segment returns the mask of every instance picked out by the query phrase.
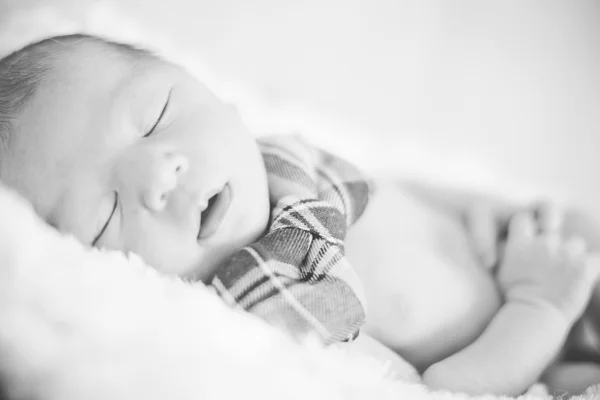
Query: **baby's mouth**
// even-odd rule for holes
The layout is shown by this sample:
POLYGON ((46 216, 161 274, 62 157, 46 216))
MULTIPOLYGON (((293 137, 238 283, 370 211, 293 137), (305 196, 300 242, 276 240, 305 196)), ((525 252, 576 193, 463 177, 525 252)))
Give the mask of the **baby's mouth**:
POLYGON ((226 184, 221 191, 214 195, 208 201, 207 207, 201 212, 200 221, 200 226, 197 238, 198 240, 205 239, 215 234, 222 225, 224 221, 231 204, 231 190, 228 183, 226 184))

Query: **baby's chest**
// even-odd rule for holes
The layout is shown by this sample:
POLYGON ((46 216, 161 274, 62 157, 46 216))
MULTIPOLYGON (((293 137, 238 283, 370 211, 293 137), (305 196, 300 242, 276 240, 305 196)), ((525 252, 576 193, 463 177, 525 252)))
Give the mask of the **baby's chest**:
POLYGON ((398 187, 382 184, 378 189, 364 217, 348 235, 347 248, 348 257, 364 283, 368 304, 368 318, 366 329, 377 338, 396 350, 417 367, 424 367, 449 355, 473 341, 485 327, 500 305, 500 299, 492 277, 475 261, 462 225, 456 216, 447 215, 418 201, 398 187))

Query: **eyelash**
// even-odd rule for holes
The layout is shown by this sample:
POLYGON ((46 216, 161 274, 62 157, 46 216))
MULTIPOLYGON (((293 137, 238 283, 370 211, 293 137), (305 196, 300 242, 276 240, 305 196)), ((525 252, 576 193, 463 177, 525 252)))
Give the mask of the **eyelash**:
POLYGON ((119 193, 115 192, 115 199, 112 211, 111 212, 104 225, 98 234, 93 240, 92 242, 92 246, 95 246, 99 239, 101 238, 105 231, 108 227, 114 215, 117 208, 118 202, 118 194, 119 193))
POLYGON ((172 90, 170 90, 167 99, 163 108, 157 120, 153 126, 148 133, 146 133, 143 137, 145 138, 150 136, 155 130, 159 125, 167 111, 171 96, 171 94, 172 90))

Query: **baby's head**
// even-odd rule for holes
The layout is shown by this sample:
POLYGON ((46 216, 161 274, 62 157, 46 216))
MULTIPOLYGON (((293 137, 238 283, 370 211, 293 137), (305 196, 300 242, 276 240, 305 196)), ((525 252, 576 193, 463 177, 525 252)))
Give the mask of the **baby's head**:
POLYGON ((29 46, 0 60, 0 181, 15 189, 32 202, 39 215, 62 232, 70 233, 89 245, 138 253, 151 265, 164 272, 206 279, 220 262, 262 234, 268 222, 269 204, 266 176, 262 160, 255 141, 232 108, 224 104, 201 83, 180 68, 146 51, 88 36, 75 35, 49 39, 29 46))

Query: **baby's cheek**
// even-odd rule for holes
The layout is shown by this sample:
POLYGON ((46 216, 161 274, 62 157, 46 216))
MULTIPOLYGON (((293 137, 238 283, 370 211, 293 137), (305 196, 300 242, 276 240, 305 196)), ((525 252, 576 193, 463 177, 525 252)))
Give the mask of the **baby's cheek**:
POLYGON ((133 252, 140 256, 145 262, 149 266, 164 274, 186 276, 200 265, 200 250, 193 235, 185 235, 183 230, 178 231, 161 223, 157 220, 149 219, 142 224, 134 225, 132 220, 126 227, 121 238, 121 249, 126 252, 133 252))

